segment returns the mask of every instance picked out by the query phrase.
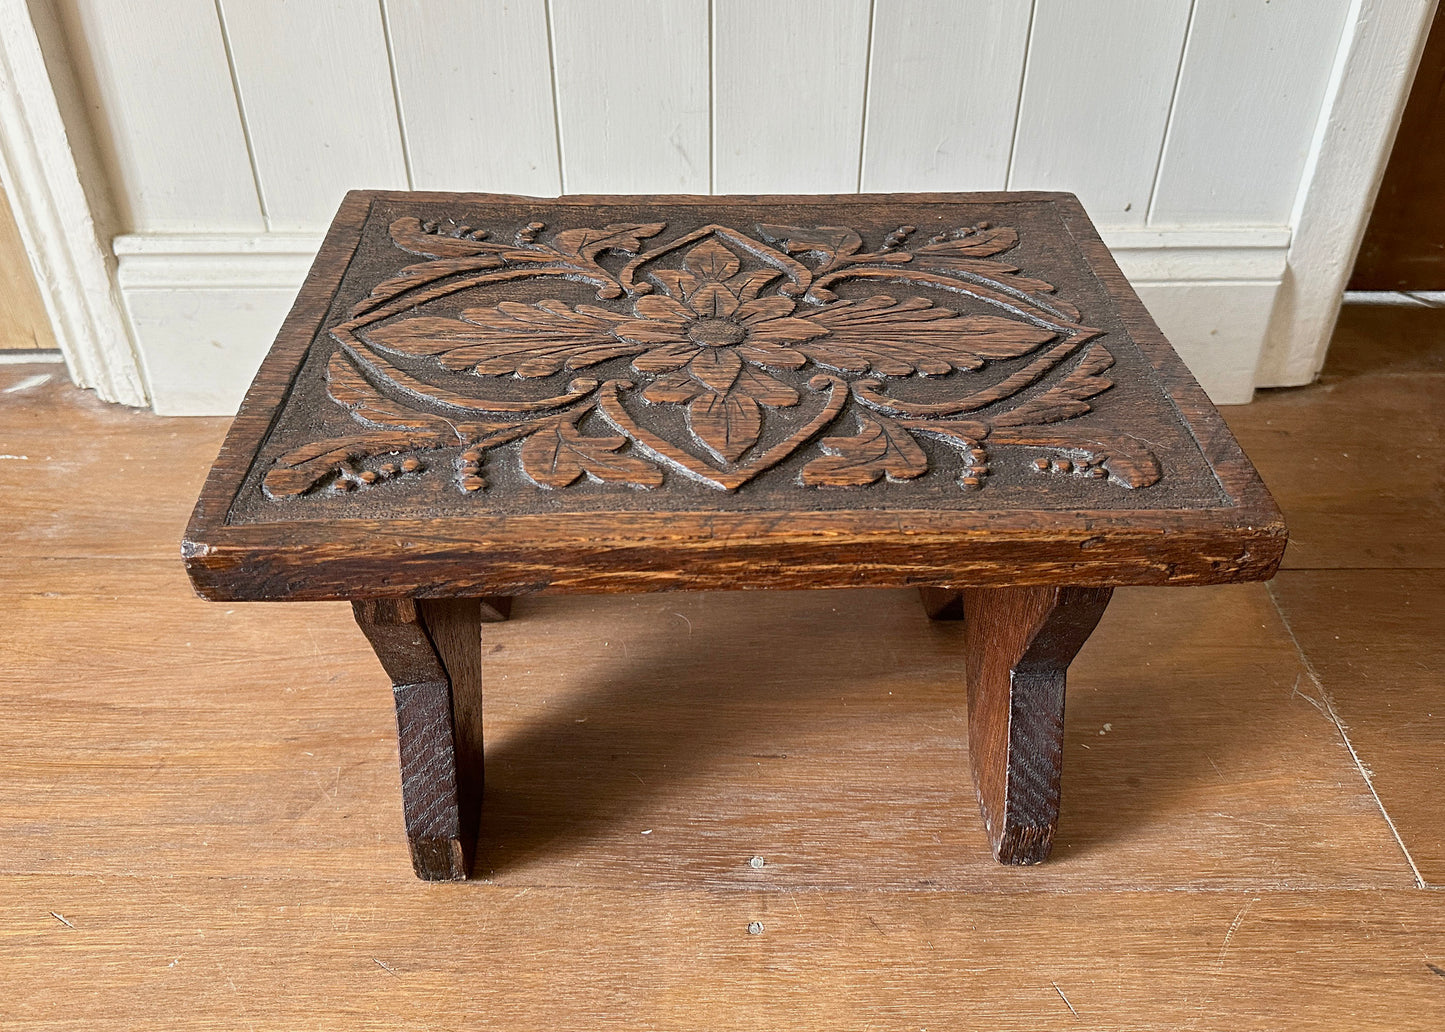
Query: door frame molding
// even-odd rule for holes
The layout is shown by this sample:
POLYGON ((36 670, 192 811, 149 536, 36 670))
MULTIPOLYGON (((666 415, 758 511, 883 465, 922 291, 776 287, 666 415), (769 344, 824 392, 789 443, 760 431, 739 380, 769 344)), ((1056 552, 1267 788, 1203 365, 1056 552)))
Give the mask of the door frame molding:
MULTIPOLYGON (((54 57, 64 53, 56 24, 43 21, 50 16, 49 8, 37 3, 34 15, 25 0, 0 0, 0 180, 7 194, 51 325, 73 382, 95 390, 102 399, 140 407, 148 403, 145 382, 118 289, 105 218, 96 218, 108 205, 92 195, 107 188, 101 181, 88 193, 61 107, 68 69, 47 68, 46 50, 54 57), (42 47, 42 31, 51 45, 42 47)), ((76 132, 89 130, 83 118, 71 120, 76 132)))
POLYGON ((1292 235, 1284 278, 1277 296, 1256 375, 1257 386, 1293 386, 1311 383, 1321 370, 1349 279, 1401 120, 1438 0, 1354 0, 1342 35, 1330 81, 1291 216, 1292 235))

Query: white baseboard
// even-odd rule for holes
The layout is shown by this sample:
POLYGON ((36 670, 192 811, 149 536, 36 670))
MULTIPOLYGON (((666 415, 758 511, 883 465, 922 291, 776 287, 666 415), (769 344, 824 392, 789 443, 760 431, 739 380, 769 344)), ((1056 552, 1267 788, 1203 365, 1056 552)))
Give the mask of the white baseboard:
MULTIPOLYGON (((119 264, 118 280, 155 411, 167 415, 232 415, 281 324, 319 246, 320 236, 280 234, 247 236, 217 235, 127 235, 112 242, 119 264)), ((1255 385, 1254 375, 1274 299, 1282 278, 1290 234, 1285 227, 1251 226, 1232 228, 1106 228, 1102 234, 1149 309, 1212 398, 1221 405, 1248 402, 1255 385)))

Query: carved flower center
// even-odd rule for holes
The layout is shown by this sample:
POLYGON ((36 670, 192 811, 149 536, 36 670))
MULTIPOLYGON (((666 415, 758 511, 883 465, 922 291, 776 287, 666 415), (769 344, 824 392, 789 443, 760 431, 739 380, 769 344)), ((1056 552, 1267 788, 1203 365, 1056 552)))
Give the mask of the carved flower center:
POLYGON ((743 342, 746 336, 745 328, 737 323, 726 319, 716 318, 706 318, 693 323, 688 327, 687 334, 690 340, 699 345, 717 347, 735 346, 743 342))

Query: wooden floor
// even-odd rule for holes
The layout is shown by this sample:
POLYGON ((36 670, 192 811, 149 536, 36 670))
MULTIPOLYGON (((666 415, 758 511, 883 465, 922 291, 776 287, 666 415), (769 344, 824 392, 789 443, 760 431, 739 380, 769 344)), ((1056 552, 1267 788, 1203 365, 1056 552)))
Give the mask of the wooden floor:
MULTIPOLYGON (((510 623, 486 628, 488 779, 479 882, 431 885, 413 880, 402 835, 389 685, 343 605, 217 606, 192 597, 176 556, 182 525, 224 430, 224 421, 164 419, 108 406, 54 381, 0 395, 0 594, 4 752, 0 752, 0 1027, 7 1029, 930 1029, 1445 1029, 1445 690, 1445 447, 1445 309, 1349 308, 1324 382, 1225 412, 1290 518, 1294 543, 1272 585, 1121 590, 1070 674, 1064 808, 1054 861, 1034 869, 1001 869, 990 860, 969 785, 958 626, 929 623, 911 592, 741 593, 521 600, 510 623)), ((35 367, 0 367, 0 392, 34 375, 35 367)))

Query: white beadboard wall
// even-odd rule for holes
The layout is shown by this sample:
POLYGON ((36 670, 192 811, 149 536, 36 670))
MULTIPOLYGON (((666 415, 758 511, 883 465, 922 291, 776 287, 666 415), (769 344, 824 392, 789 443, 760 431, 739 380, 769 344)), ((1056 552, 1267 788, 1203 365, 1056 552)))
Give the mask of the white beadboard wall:
POLYGON ((1291 238, 1291 220, 1353 0, 666 0, 59 0, 55 1, 125 232, 114 240, 119 284, 157 412, 231 413, 279 325, 342 192, 353 187, 467 189, 534 194, 628 192, 824 192, 1046 188, 1077 192, 1160 323, 1217 402, 1248 401, 1291 238))

